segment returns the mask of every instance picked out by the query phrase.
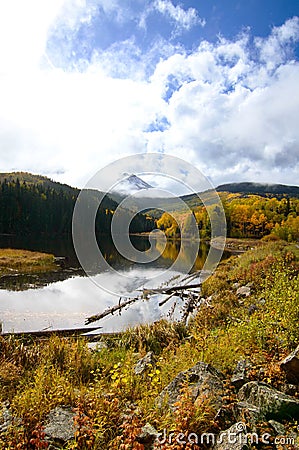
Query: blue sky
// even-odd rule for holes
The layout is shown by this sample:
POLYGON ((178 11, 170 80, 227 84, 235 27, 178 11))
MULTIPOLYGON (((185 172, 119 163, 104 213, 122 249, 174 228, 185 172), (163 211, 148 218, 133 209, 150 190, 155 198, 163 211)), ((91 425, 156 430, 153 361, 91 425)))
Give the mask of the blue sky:
MULTIPOLYGON (((108 2, 86 2, 92 12, 90 16, 78 23, 75 27, 67 26, 68 16, 63 26, 59 25, 51 30, 47 44, 47 54, 58 64, 65 68, 72 63, 77 66, 79 61, 90 61, 95 51, 101 52, 127 41, 134 42, 139 51, 144 55, 150 52, 157 42, 164 41, 175 47, 191 52, 204 40, 215 44, 221 37, 230 40, 235 40, 240 34, 247 32, 252 41, 257 37, 267 37, 273 28, 281 26, 286 20, 299 14, 299 5, 297 0, 288 1, 284 0, 255 0, 241 1, 235 0, 199 1, 190 1, 182 2, 166 0, 156 1, 125 1, 119 3, 114 1, 108 2), (61 49, 57 56, 57 45, 61 49)), ((163 55, 164 48, 156 48, 152 55, 153 71, 155 65, 163 55)), ((298 57, 298 43, 289 48, 298 57)), ((87 5, 86 11, 90 12, 87 5)))
POLYGON ((194 1, 156 0, 27 0, 12 0, 0 4, 0 150, 2 171, 23 170, 45 174, 59 181, 81 186, 99 169, 118 158, 136 153, 161 152, 185 159, 203 172, 215 184, 236 181, 250 181, 298 184, 299 157, 299 5, 298 0, 210 0, 194 1))

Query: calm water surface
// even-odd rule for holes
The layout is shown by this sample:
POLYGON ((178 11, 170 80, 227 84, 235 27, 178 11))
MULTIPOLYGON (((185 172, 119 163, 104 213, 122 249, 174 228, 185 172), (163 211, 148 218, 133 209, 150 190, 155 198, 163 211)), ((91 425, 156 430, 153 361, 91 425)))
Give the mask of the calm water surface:
MULTIPOLYGON (((83 273, 76 257, 71 240, 63 239, 27 238, 2 236, 0 240, 0 247, 20 248, 53 253, 56 257, 66 257, 63 270, 56 273, 27 276, 9 276, 0 278, 0 320, 2 324, 3 332, 10 332, 31 331, 35 330, 83 327, 87 317, 102 312, 107 308, 119 302, 119 297, 103 290, 99 286, 111 286, 111 290, 125 296, 133 295, 136 290, 144 285, 151 287, 159 287, 155 283, 155 279, 167 281, 171 276, 179 275, 168 270, 176 259, 180 250, 180 242, 167 242, 165 250, 160 258, 149 264, 136 264, 121 257, 107 238, 100 238, 100 248, 106 259, 116 272, 125 276, 120 281, 118 275, 104 272, 96 274, 93 281, 83 273)), ((177 296, 160 308, 159 303, 161 296, 155 295, 149 300, 139 300, 120 314, 102 319, 94 324, 102 327, 101 332, 118 331, 130 325, 152 322, 171 315, 175 320, 180 317, 182 302, 177 296)), ((206 244, 202 243, 193 270, 201 270, 209 250, 206 244)), ((139 250, 146 250, 150 247, 147 237, 132 237, 132 243, 139 250)), ((190 267, 187 251, 185 257, 186 267, 190 267)), ((154 245, 158 248, 160 244, 157 240, 154 245)))

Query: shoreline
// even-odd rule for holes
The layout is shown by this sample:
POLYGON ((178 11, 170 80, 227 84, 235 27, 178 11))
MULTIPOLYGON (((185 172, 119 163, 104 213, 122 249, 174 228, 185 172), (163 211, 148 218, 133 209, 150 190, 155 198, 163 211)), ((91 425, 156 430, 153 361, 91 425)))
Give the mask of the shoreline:
POLYGON ((151 432, 151 446, 163 431, 174 430, 178 436, 209 436, 206 448, 216 448, 210 438, 217 442, 224 436, 235 436, 241 425, 239 436, 267 436, 273 440, 282 435, 296 446, 299 441, 297 419, 299 410, 298 357, 298 288, 299 252, 296 244, 279 241, 264 244, 245 254, 232 257, 229 263, 220 264, 212 276, 202 284, 202 301, 194 307, 192 319, 188 324, 163 320, 128 328, 118 335, 99 336, 96 342, 85 336, 60 336, 43 331, 51 336, 25 337, 21 335, 0 337, 3 350, 1 354, 1 397, 3 412, 0 433, 0 448, 15 448, 15 442, 22 443, 28 449, 39 431, 39 445, 48 444, 54 447, 57 442, 57 422, 62 437, 61 448, 72 448, 87 442, 90 449, 118 448, 128 443, 128 423, 130 443, 137 448, 141 440, 151 432), (77 426, 80 418, 84 418, 83 427, 77 426))
MULTIPOLYGON (((263 241, 259 238, 237 238, 227 237, 225 240, 225 245, 224 250, 233 252, 238 251, 243 252, 252 249, 257 246, 262 245, 263 241)), ((155 236, 155 233, 149 232, 144 232, 140 233, 130 233, 130 236, 143 237, 148 237, 150 236, 155 239, 160 239, 159 236, 155 236)), ((200 239, 200 242, 211 243, 209 244, 216 248, 218 247, 220 248, 217 244, 217 237, 213 240, 207 238, 204 239, 200 239)), ((179 238, 171 238, 167 237, 167 241, 172 242, 178 242, 182 240, 179 238)), ((192 239, 183 239, 188 240, 192 241, 192 239)))
POLYGON ((54 255, 46 253, 26 250, 21 249, 1 248, 0 251, 0 276, 10 275, 15 274, 26 274, 44 272, 51 272, 59 270, 60 267, 54 255))

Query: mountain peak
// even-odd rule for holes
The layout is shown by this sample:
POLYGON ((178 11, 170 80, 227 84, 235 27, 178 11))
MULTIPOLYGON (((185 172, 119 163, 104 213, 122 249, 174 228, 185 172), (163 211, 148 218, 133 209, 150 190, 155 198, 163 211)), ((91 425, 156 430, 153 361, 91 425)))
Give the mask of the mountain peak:
POLYGON ((113 190, 115 192, 121 194, 131 194, 141 190, 148 189, 152 188, 152 186, 134 174, 132 174, 124 173, 125 178, 121 180, 113 190))

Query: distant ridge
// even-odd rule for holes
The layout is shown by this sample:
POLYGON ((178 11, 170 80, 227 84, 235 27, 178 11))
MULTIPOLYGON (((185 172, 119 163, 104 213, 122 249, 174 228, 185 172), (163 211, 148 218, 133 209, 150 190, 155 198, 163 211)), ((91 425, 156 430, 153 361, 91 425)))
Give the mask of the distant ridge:
POLYGON ((247 194, 252 194, 265 195, 269 194, 274 195, 285 195, 299 197, 299 186, 295 186, 279 184, 253 183, 255 182, 242 182, 238 183, 231 183, 220 185, 215 189, 219 192, 225 192, 247 194))
MULTIPOLYGON (((67 184, 54 181, 47 177, 42 175, 38 175, 27 172, 18 172, 0 173, 0 185, 6 181, 8 183, 16 183, 18 179, 21 186, 24 182, 28 186, 37 186, 45 190, 50 189, 50 191, 54 191, 58 194, 62 193, 67 196, 71 198, 75 201, 78 196, 80 192, 80 189, 71 186, 67 184)), ((103 202, 101 206, 104 208, 115 209, 119 204, 113 199, 106 195, 102 200, 103 202)), ((97 198, 97 196, 101 194, 95 190, 90 190, 91 197, 97 198)))
POLYGON ((0 183, 2 183, 6 180, 8 182, 16 182, 18 178, 20 184, 25 183, 29 185, 35 184, 36 185, 41 185, 47 188, 53 189, 57 191, 61 190, 69 193, 78 194, 79 189, 70 186, 66 184, 54 181, 49 178, 45 176, 33 174, 28 172, 23 172, 18 172, 0 173, 0 183))
MULTIPOLYGON (((224 192, 246 194, 254 194, 263 196, 268 194, 273 195, 283 195, 299 197, 299 186, 279 184, 273 184, 249 182, 239 182, 237 183, 229 183, 220 185, 215 189, 219 192, 224 192)), ((14 182, 18 179, 21 184, 25 183, 29 185, 34 184, 41 185, 48 189, 48 187, 57 191, 63 191, 72 194, 78 195, 80 189, 52 180, 46 176, 33 174, 28 172, 21 172, 0 173, 0 183, 3 183, 5 179, 9 182, 14 182)), ((147 189, 153 187, 134 174, 128 175, 124 182, 124 186, 120 185, 123 189, 122 195, 119 193, 119 199, 126 193, 137 191, 143 189, 147 189)), ((195 194, 190 194, 181 197, 186 201, 191 200, 195 194)))

